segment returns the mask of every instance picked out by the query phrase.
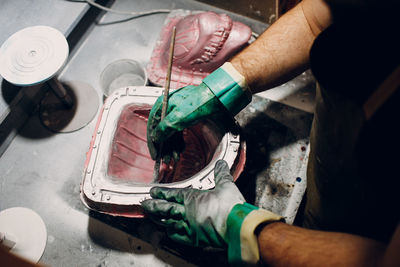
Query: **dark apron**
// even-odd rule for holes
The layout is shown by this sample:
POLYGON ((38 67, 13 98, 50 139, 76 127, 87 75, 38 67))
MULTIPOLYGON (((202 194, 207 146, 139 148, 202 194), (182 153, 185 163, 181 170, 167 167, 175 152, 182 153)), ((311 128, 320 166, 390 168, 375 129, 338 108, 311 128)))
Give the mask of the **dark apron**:
MULTIPOLYGON (((385 190, 389 187, 398 185, 399 175, 390 178, 385 172, 384 177, 369 177, 365 169, 370 167, 360 164, 360 150, 358 146, 361 132, 375 112, 386 102, 388 94, 385 99, 379 99, 379 93, 371 96, 369 100, 375 98, 379 101, 367 101, 362 105, 355 103, 345 96, 341 95, 334 91, 324 90, 318 84, 316 95, 316 106, 310 138, 311 147, 307 173, 307 184, 306 201, 303 225, 308 228, 351 233, 387 241, 398 222, 398 197, 393 196, 400 188, 395 189, 389 188, 389 192, 385 190), (389 183, 396 179, 395 184, 389 183)), ((398 89, 400 72, 388 76, 397 79, 397 85, 393 88, 398 89)), ((375 158, 380 155, 370 155, 375 158)))

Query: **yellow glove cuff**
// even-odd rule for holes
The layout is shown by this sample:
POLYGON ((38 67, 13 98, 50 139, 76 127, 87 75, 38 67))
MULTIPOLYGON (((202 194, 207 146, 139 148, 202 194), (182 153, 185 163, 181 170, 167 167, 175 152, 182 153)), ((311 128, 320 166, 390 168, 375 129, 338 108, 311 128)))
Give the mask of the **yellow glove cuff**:
POLYGON ((260 258, 258 243, 255 231, 258 226, 263 223, 270 222, 283 221, 283 217, 266 210, 259 208, 247 203, 242 204, 238 204, 234 206, 228 217, 227 224, 228 258, 229 262, 234 266, 256 265, 260 258))

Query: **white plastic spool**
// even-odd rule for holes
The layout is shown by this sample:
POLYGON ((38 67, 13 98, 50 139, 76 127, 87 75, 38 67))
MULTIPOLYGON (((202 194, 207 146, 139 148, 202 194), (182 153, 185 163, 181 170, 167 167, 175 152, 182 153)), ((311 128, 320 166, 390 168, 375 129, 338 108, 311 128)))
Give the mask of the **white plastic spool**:
POLYGON ((57 132, 71 132, 79 129, 87 125, 94 117, 97 112, 99 104, 97 93, 91 86, 80 82, 68 83, 67 89, 57 78, 56 75, 64 66, 67 60, 69 53, 69 49, 67 41, 64 35, 56 29, 48 26, 31 26, 23 29, 15 33, 4 42, 0 49, 0 75, 6 80, 14 85, 26 87, 48 82, 54 94, 48 94, 42 102, 42 106, 40 114, 42 121, 47 128, 57 132), (61 120, 64 124, 60 125, 60 117, 68 118, 67 123, 65 120, 61 120), (55 113, 55 101, 63 104, 56 107, 55 113))
POLYGON ((4 246, 9 252, 35 263, 39 261, 45 249, 47 238, 47 234, 46 227, 41 217, 37 213, 30 209, 22 207, 15 207, 4 210, 0 212, 0 246, 4 246))

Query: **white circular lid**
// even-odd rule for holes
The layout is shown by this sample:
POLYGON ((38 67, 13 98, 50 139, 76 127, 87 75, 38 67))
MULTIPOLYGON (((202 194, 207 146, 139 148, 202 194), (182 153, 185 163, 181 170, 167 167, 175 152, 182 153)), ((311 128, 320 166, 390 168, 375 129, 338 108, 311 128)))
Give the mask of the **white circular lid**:
POLYGON ((25 86, 29 86, 43 82, 53 77, 63 66, 67 59, 69 52, 68 44, 64 35, 58 30, 48 26, 31 26, 23 29, 15 33, 4 42, 0 49, 0 75, 6 80, 14 85, 25 86))
POLYGON ((41 217, 37 213, 30 209, 22 207, 15 207, 4 210, 0 212, 0 232, 4 233, 7 236, 12 236, 16 242, 15 246, 11 248, 10 252, 21 257, 29 260, 35 263, 39 261, 44 251, 47 240, 47 234, 46 227, 41 217))

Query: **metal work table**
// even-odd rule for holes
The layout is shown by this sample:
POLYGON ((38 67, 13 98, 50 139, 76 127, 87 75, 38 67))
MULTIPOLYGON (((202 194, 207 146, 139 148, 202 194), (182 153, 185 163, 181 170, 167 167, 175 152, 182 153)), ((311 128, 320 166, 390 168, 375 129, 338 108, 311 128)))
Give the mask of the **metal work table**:
MULTIPOLYGON (((18 206, 34 209, 46 223, 48 238, 46 248, 40 262, 50 266, 155 266, 226 265, 225 251, 187 248, 171 242, 159 228, 145 219, 128 220, 95 213, 85 208, 79 197, 79 190, 85 158, 95 126, 96 117, 89 125, 73 133, 57 134, 49 131, 41 124, 36 109, 27 121, 23 120, 21 129, 9 143, 0 159, 0 210, 18 206)), ((249 202, 280 212, 278 200, 271 200, 272 196, 289 194, 295 187, 279 184, 281 177, 290 174, 293 179, 304 178, 304 164, 307 158, 308 136, 312 118, 311 113, 267 99, 261 95, 253 97, 253 102, 237 116, 247 142, 247 164, 238 184, 249 202)), ((83 33, 70 52, 69 61, 59 76, 60 81, 83 81, 94 87, 98 93, 99 101, 103 101, 99 80, 101 72, 107 65, 115 60, 124 58, 135 59, 145 66, 150 58, 152 50, 167 14, 157 14, 135 18, 109 13, 105 13, 83 33)), ((5 0, 0 5, 0 39, 1 43, 14 32, 24 27, 41 24, 55 27, 68 36, 73 31, 90 7, 85 3, 72 1, 46 0, 32 2, 27 0, 5 0)), ((138 11, 157 9, 179 9, 223 11, 198 2, 186 0, 117 0, 111 7, 115 9, 138 11)), ((314 80, 306 73, 281 87, 284 88, 298 88, 307 99, 314 80)), ((260 33, 269 25, 225 11, 233 18, 251 26, 254 32, 260 33)), ((2 92, 0 109, 3 118, 9 111, 11 102, 2 92)))

